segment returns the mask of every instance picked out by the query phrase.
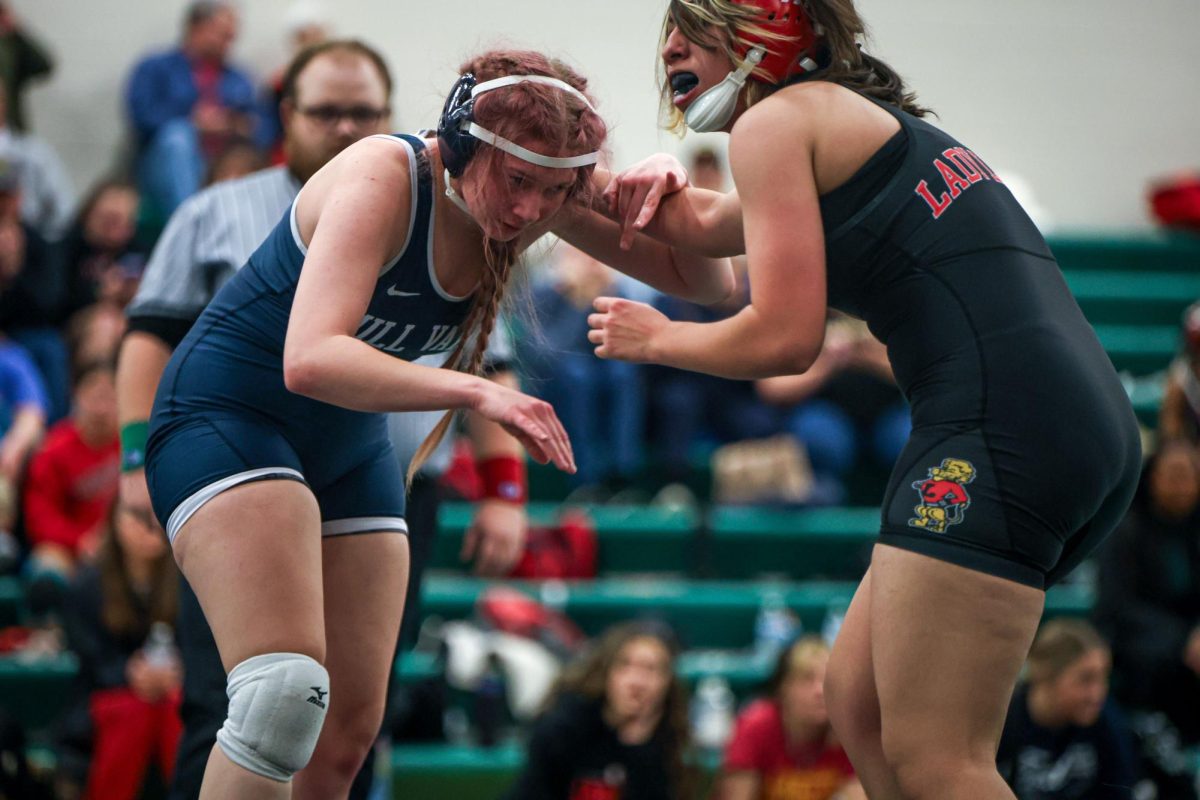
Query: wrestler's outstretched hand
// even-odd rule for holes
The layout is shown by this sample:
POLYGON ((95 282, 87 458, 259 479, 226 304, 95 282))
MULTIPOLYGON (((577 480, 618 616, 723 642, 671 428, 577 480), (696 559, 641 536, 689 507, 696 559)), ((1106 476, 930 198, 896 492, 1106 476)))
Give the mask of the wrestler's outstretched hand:
POLYGON ((480 398, 473 407, 474 411, 499 424, 511 435, 518 440, 534 460, 541 464, 552 463, 561 470, 573 474, 576 470, 572 449, 567 435, 552 406, 546 402, 513 389, 488 381, 480 398))
POLYGON ((650 305, 622 298, 598 297, 593 303, 595 311, 588 318, 589 328, 588 339, 595 347, 594 352, 598 357, 640 363, 656 363, 656 346, 670 322, 668 318, 650 305))
POLYGON ((632 245, 634 235, 645 227, 653 218, 663 197, 681 190, 688 185, 688 175, 681 163, 671 155, 661 153, 650 156, 614 176, 603 194, 608 206, 609 215, 621 224, 621 249, 629 249, 632 245))

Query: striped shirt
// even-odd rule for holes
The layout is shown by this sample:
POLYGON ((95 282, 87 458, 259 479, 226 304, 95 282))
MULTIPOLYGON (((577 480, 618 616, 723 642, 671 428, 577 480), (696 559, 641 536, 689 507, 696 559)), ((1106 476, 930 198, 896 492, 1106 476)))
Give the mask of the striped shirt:
POLYGON ((280 220, 299 191, 300 183, 284 166, 259 171, 241 178, 216 184, 196 194, 183 203, 171 217, 151 256, 137 293, 128 310, 129 317, 163 317, 192 321, 197 318, 222 284, 244 263, 280 220))
MULTIPOLYGON (((281 165, 209 187, 183 202, 171 217, 152 254, 137 294, 126 311, 132 322, 142 318, 163 318, 190 323, 195 321, 225 281, 241 268, 287 212, 302 184, 281 165)), ((401 462, 405 465, 444 412, 411 412, 389 415, 389 435, 401 462)), ((498 323, 488 345, 487 359, 494 364, 512 361, 511 345, 502 325, 498 323)), ((424 466, 422 472, 435 475, 447 469, 453 452, 449 436, 424 466)), ((441 366, 446 357, 443 353, 416 360, 425 366, 441 366)))

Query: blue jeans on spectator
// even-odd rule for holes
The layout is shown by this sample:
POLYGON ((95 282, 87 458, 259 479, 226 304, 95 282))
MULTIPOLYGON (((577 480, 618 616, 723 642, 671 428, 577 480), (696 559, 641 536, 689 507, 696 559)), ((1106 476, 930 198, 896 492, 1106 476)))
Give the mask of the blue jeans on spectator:
POLYGON ((654 431, 658 457, 664 470, 663 477, 669 482, 684 481, 690 470, 690 455, 696 445, 704 441, 723 443, 768 437, 780 432, 778 411, 759 400, 752 382, 731 380, 703 374, 668 368, 656 368, 653 374, 650 393, 654 407, 654 431))
POLYGON ((201 149, 199 134, 189 118, 179 118, 164 124, 144 147, 139 158, 139 174, 142 190, 151 197, 162 212, 165 219, 185 200, 200 189, 203 183, 206 166, 206 162, 201 149))
POLYGON ((910 411, 904 403, 900 402, 880 413, 866 426, 861 426, 843 409, 829 400, 813 399, 800 405, 791 412, 786 424, 787 430, 805 445, 814 474, 828 502, 841 502, 845 492, 845 479, 858 462, 861 454, 874 460, 879 466, 890 467, 903 449, 911 430, 910 411))
POLYGON ((531 391, 553 405, 572 443, 578 472, 569 478, 572 486, 595 484, 614 478, 627 481, 633 478, 641 464, 645 411, 645 394, 641 367, 635 364, 599 359, 590 352, 582 353, 564 351, 543 354, 529 361, 535 373, 531 391))
POLYGON ((69 351, 63 338, 57 329, 48 326, 22 328, 10 332, 11 338, 25 348, 33 359, 44 382, 48 399, 47 427, 66 416, 70 409, 71 385, 71 371, 69 351))

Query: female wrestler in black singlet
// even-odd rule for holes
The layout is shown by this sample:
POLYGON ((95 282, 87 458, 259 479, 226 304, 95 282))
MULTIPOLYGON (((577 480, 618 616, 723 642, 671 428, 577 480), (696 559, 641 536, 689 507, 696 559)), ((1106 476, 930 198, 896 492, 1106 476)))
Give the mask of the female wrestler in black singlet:
POLYGON ((635 230, 712 255, 747 254, 753 302, 731 319, 709 324, 673 323, 646 305, 609 298, 598 299, 590 336, 600 357, 647 361, 741 379, 804 372, 820 351, 828 306, 860 316, 887 346, 894 373, 912 408, 913 433, 895 468, 883 505, 880 542, 845 620, 828 669, 827 696, 833 724, 872 798, 1013 798, 995 768, 996 745, 1014 683, 1041 616, 1045 590, 1086 556, 1121 518, 1135 486, 1141 453, 1132 410, 1104 350, 1075 303, 1046 244, 1001 179, 980 156, 920 118, 926 113, 892 70, 857 47, 863 24, 847 0, 671 0, 663 35, 664 93, 677 125, 731 133, 729 157, 737 190, 727 196, 686 187, 686 174, 670 159, 655 157, 617 177, 607 193, 631 237, 635 230))

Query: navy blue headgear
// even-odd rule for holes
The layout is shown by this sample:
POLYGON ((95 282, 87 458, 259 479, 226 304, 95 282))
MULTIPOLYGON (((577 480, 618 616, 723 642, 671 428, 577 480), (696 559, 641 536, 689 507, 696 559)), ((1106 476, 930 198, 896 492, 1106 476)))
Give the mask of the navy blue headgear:
POLYGON ((593 165, 599 160, 600 151, 568 156, 551 156, 528 149, 477 124, 474 119, 474 96, 496 89, 523 83, 534 83, 552 86, 573 95, 594 113, 595 109, 585 94, 560 79, 541 75, 507 75, 477 84, 473 74, 467 73, 459 77, 447 99, 438 128, 439 148, 444 166, 451 177, 459 177, 482 141, 530 163, 551 168, 573 169, 593 165))
POLYGON ((437 132, 439 144, 439 151, 444 165, 452 177, 460 177, 468 162, 478 148, 479 140, 469 133, 467 129, 473 120, 474 101, 472 91, 477 82, 473 73, 467 73, 460 76, 449 93, 440 118, 437 132))

